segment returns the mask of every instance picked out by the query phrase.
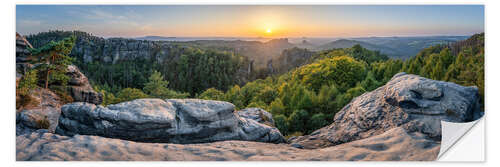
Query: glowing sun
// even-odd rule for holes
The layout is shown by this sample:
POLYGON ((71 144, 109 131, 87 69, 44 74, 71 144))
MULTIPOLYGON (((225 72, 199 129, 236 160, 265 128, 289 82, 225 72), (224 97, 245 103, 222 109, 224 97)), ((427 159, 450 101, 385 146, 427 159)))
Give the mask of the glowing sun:
POLYGON ((268 28, 266 31, 266 33, 270 34, 271 32, 272 34, 272 30, 268 28))

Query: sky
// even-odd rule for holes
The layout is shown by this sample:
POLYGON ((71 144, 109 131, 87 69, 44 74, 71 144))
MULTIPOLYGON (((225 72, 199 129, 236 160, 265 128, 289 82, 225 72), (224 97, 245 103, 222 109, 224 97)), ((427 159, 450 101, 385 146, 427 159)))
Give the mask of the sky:
POLYGON ((132 37, 151 36, 188 37, 344 37, 393 36, 421 36, 444 35, 471 35, 475 33, 484 32, 484 5, 364 5, 318 5, 314 6, 292 5, 252 5, 242 5, 238 6, 228 5, 133 5, 16 5, 16 31, 24 35, 53 30, 79 30, 103 37, 132 37))

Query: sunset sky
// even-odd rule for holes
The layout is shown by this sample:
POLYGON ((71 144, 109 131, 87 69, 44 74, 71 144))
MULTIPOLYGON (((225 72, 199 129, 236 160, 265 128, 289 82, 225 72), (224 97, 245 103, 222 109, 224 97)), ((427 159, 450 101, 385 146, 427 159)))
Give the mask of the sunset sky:
POLYGON ((220 5, 216 6, 168 6, 164 5, 148 6, 126 5, 113 6, 55 5, 44 6, 38 5, 17 5, 16 10, 16 31, 24 35, 51 30, 79 30, 89 32, 95 35, 105 37, 135 37, 151 35, 185 37, 354 37, 377 36, 416 36, 439 35, 469 35, 484 31, 484 5, 454 5, 393 6, 381 5, 357 6, 336 5, 326 6, 243 6, 220 5))

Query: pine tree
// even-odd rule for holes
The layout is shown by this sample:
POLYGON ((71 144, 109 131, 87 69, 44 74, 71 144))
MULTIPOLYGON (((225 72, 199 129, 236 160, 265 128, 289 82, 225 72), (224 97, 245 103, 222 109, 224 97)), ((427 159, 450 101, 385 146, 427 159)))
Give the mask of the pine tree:
POLYGON ((40 48, 34 49, 31 50, 32 54, 37 58, 34 63, 42 63, 36 68, 39 68, 39 72, 45 74, 45 88, 47 89, 50 83, 55 82, 60 82, 61 85, 65 86, 69 78, 66 74, 67 67, 70 65, 73 60, 69 55, 74 45, 76 38, 74 35, 57 42, 52 41, 45 45, 40 48))

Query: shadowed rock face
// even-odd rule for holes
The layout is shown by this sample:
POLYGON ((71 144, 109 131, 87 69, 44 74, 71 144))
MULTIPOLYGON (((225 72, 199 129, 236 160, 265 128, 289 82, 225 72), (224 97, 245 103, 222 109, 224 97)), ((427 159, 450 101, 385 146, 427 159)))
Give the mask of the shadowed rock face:
POLYGON ((93 90, 93 89, 89 82, 87 77, 82 73, 79 70, 76 66, 72 65, 69 65, 66 73, 69 77, 70 75, 70 80, 68 82, 68 91, 75 102, 86 102, 96 104, 98 105, 102 103, 103 99, 102 94, 99 93, 93 90))
POLYGON ((170 99, 166 100, 156 99, 139 99, 103 107, 88 103, 73 103, 65 105, 61 108, 62 111, 56 133, 71 136, 79 134, 84 135, 92 135, 136 141, 147 142, 188 143, 200 143, 227 140, 239 140, 269 142, 277 143, 284 142, 283 136, 276 128, 262 124, 252 119, 241 117, 234 113, 234 105, 230 103, 218 101, 193 99, 170 99))
POLYGON ((371 92, 366 93, 354 99, 340 111, 335 116, 333 124, 318 130, 308 135, 295 138, 290 141, 291 143, 298 144, 306 148, 315 148, 336 145, 361 139, 380 134, 395 127, 402 127, 409 132, 420 132, 433 139, 439 141, 441 137, 441 125, 440 121, 457 122, 467 122, 477 119, 482 116, 479 106, 479 97, 477 87, 466 87, 448 82, 437 81, 405 73, 398 73, 385 85, 371 92))

